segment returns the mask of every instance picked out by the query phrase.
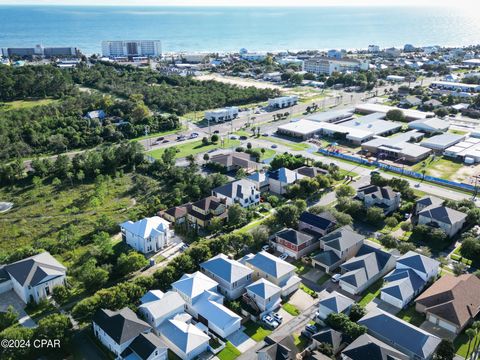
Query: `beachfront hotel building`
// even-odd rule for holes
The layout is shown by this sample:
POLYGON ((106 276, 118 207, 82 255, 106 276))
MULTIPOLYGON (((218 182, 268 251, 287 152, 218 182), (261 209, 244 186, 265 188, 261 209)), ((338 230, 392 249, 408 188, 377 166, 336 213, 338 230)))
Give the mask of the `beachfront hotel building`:
POLYGON ((304 70, 311 73, 320 74, 330 75, 335 72, 343 73, 349 71, 368 70, 369 66, 368 62, 360 60, 348 58, 341 58, 341 59, 321 57, 306 59, 304 65, 304 70))
POLYGON ((53 57, 77 57, 80 53, 79 49, 75 47, 45 47, 41 45, 36 45, 35 47, 15 48, 0 48, 0 55, 6 57, 44 57, 48 58, 53 57))
POLYGON ((140 56, 147 57, 158 57, 162 55, 161 48, 161 40, 121 40, 117 41, 102 41, 102 56, 111 58, 122 57, 136 57, 140 56))

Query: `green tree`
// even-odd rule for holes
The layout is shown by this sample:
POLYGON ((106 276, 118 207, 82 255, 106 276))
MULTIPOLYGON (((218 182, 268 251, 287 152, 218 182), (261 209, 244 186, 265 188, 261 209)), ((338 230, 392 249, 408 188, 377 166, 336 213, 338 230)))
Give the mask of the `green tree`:
POLYGON ((366 212, 366 220, 370 223, 378 225, 382 222, 385 217, 384 213, 382 209, 375 206, 371 206, 373 207, 368 208, 366 212))
POLYGON ((474 329, 470 328, 466 330, 465 333, 469 339, 467 352, 465 358, 467 360, 470 353, 471 344, 473 339, 475 338, 476 332, 474 329))
POLYGON ((234 204, 228 208, 228 225, 237 227, 243 225, 246 221, 247 220, 246 216, 247 212, 246 211, 241 205, 237 204, 234 204))
POLYGON ((97 262, 95 258, 90 258, 78 269, 77 273, 77 277, 84 285, 87 290, 92 291, 96 290, 102 287, 108 280, 109 274, 106 270, 96 266, 97 262))
POLYGON ((403 111, 399 109, 391 109, 393 110, 389 110, 386 115, 386 119, 389 120, 402 122, 406 120, 403 111))
POLYGON ((122 253, 119 258, 118 257, 116 270, 122 275, 126 275, 138 270, 139 270, 148 265, 148 260, 141 254, 135 251, 130 251, 128 254, 122 253))
POLYGON ((455 356, 455 352, 454 347, 452 341, 443 338, 436 350, 434 355, 434 359, 437 360, 453 360, 455 356))
POLYGON ((219 140, 219 136, 217 134, 213 134, 211 137, 211 141, 214 143, 217 143, 219 140))
POLYGON ((38 326, 35 330, 35 337, 42 339, 59 339, 61 344, 66 344, 69 340, 71 333, 72 325, 69 317, 63 314, 52 314, 45 317, 38 321, 38 326))
POLYGON ((351 321, 356 322, 362 318, 366 313, 366 309, 362 306, 357 303, 354 303, 351 308, 349 316, 351 321))
POLYGON ((393 228, 394 228, 398 225, 398 221, 394 216, 390 216, 385 219, 385 223, 388 227, 393 228))
POLYGON ((6 310, 5 312, 1 312, 0 315, 0 332, 16 323, 19 315, 18 313, 12 305, 9 305, 6 310))
POLYGON ((339 185, 335 191, 335 193, 337 198, 346 197, 350 197, 355 195, 356 193, 355 189, 352 187, 348 185, 339 185))
MULTIPOLYGON (((27 341, 33 341, 34 331, 33 329, 20 326, 11 326, 0 332, 0 339, 27 341)), ((0 350, 0 357, 3 359, 26 359, 30 355, 31 347, 13 347, 11 348, 5 347, 0 350)))
POLYGON ((52 296, 55 301, 56 302, 61 305, 65 303, 69 297, 70 295, 70 293, 68 289, 64 286, 55 286, 52 291, 52 296))

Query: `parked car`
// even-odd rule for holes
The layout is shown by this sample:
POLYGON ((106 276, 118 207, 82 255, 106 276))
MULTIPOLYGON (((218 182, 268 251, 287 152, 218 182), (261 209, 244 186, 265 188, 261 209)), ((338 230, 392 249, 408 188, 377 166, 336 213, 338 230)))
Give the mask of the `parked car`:
POLYGON ((275 149, 276 147, 277 149, 278 145, 274 144, 270 146, 272 147, 271 148, 275 149))
POLYGON ((271 315, 267 314, 262 317, 262 321, 268 325, 273 328, 277 328, 279 325, 279 324, 271 315))
POLYGON ((232 135, 231 134, 230 139, 235 140, 238 138, 234 135, 232 135))
POLYGON ((284 260, 286 260, 288 258, 288 254, 284 253, 282 253, 279 257, 279 259, 284 260))
POLYGON ((318 331, 317 327, 314 325, 306 325, 305 327, 305 331, 309 332, 313 334, 317 333, 318 331))
POLYGON ((267 137, 270 135, 267 133, 263 133, 262 136, 267 137))
POLYGON ((216 130, 212 133, 216 134, 219 134, 219 130, 216 130))
POLYGON ((248 139, 247 136, 240 136, 239 139, 242 140, 247 140, 248 139))
POLYGON ((157 138, 157 141, 163 141, 164 139, 164 137, 161 137, 157 138))
POLYGON ((262 250, 265 251, 269 251, 270 250, 270 246, 268 244, 263 246, 262 245, 262 250))
POLYGON ((331 281, 335 283, 338 283, 339 281, 340 276, 341 278, 341 274, 335 274, 331 277, 331 281))
POLYGON ((169 141, 170 140, 166 139, 161 142, 163 143, 168 143, 169 141))
POLYGON ((272 316, 276 322, 277 321, 278 323, 282 323, 283 319, 283 318, 280 314, 276 312, 272 312, 272 316))
POLYGON ((301 331, 301 336, 305 337, 307 339, 311 339, 313 335, 311 332, 304 330, 301 331))

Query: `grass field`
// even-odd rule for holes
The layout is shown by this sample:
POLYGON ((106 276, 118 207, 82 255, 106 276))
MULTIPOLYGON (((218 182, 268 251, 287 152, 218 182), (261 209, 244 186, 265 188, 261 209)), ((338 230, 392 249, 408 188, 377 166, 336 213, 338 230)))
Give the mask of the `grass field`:
POLYGON ((217 357, 221 360, 232 360, 238 357, 241 353, 230 341, 228 341, 225 348, 217 354, 217 357))
POLYGON ((244 329, 245 334, 257 342, 261 341, 266 337, 273 331, 270 330, 265 328, 261 325, 252 321, 250 321, 245 324, 245 331, 244 329))
MULTIPOLYGON (((204 146, 201 140, 185 143, 178 145, 174 146, 177 150, 176 158, 183 158, 189 155, 194 155, 222 148, 236 147, 240 145, 240 141, 236 140, 226 139, 223 145, 220 142, 216 143, 210 143, 204 146)), ((147 153, 149 155, 158 160, 166 149, 164 148, 153 150, 147 153)))
MULTIPOLYGON (((463 331, 454 341, 454 348, 457 354, 465 358, 467 354, 468 348, 469 339, 467 335, 466 336, 465 331, 463 331)), ((480 342, 480 333, 477 333, 475 337, 475 338, 472 339, 472 344, 474 344, 478 342, 480 342)), ((473 345, 471 345, 470 348, 470 352, 471 354, 472 350, 473 345)))
POLYGON ((261 136, 260 139, 268 141, 276 144, 285 146, 289 148, 290 150, 295 151, 301 151, 306 150, 310 148, 310 145, 309 145, 305 143, 301 143, 291 142, 274 137, 270 136, 267 137, 261 136))
POLYGON ((9 102, 4 103, 0 103, 0 110, 4 109, 7 110, 11 110, 26 109, 44 105, 52 104, 53 103, 58 101, 54 99, 41 99, 39 100, 20 100, 9 102))
MULTIPOLYGON (((36 188, 32 185, 21 189, 4 187, 0 189, 0 199, 14 203, 12 210, 0 215, 0 252, 8 253, 14 249, 22 246, 33 245, 42 240, 61 241, 62 236, 72 236, 76 238, 81 238, 89 234, 94 230, 101 215, 105 215, 115 223, 119 223, 128 217, 128 209, 133 206, 132 201, 128 194, 133 182, 128 175, 111 181, 106 184, 104 193, 101 202, 93 201, 96 184, 88 184, 71 187, 67 189, 57 188, 52 185, 40 185, 36 188), (70 227, 74 230, 72 235, 65 235, 65 231, 70 227)), ((82 251, 80 246, 76 251, 82 251)))
MULTIPOLYGON (((276 151, 272 149, 266 148, 263 148, 264 149, 265 149, 265 152, 261 155, 260 160, 261 161, 265 160, 266 159, 272 158, 276 155, 276 151)), ((253 150, 256 150, 261 151, 262 148, 258 148, 253 148, 253 150)))
POLYGON ((439 157, 436 157, 433 161, 433 157, 429 157, 428 159, 413 166, 412 170, 420 173, 424 170, 426 170, 425 174, 431 176, 439 177, 445 179, 449 179, 453 177, 464 165, 458 162, 454 162, 450 160, 439 157))

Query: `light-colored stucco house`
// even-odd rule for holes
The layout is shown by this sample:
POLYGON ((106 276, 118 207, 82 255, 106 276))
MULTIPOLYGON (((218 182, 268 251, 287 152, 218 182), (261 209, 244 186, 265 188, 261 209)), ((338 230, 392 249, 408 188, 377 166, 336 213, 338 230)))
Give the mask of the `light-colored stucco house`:
POLYGON ((246 294, 248 298, 254 301, 260 313, 262 313, 276 310, 281 305, 281 301, 282 289, 278 286, 267 280, 262 278, 251 284, 246 287, 246 294))
POLYGON ((239 298, 245 291, 246 286, 252 283, 253 276, 253 270, 240 262, 229 258, 225 254, 220 254, 199 265, 202 272, 214 280, 218 282, 218 291, 230 300, 239 298))
POLYGON ((139 311, 147 322, 153 327, 156 332, 159 326, 167 320, 172 318, 176 315, 185 312, 185 302, 178 292, 172 291, 168 291, 159 298, 157 299, 146 301, 144 299, 139 307, 139 311))
POLYGON ((269 185, 269 191, 275 194, 282 195, 286 193, 288 186, 294 184, 299 180, 306 177, 296 172, 286 168, 279 168, 279 169, 268 171, 266 175, 269 185))
POLYGON ((184 274, 181 279, 172 284, 172 289, 180 294, 185 302, 185 310, 196 319, 208 326, 209 329, 213 331, 218 335, 224 338, 241 328, 241 318, 223 305, 223 296, 217 292, 218 283, 201 272, 198 271, 192 274, 184 274))
POLYGON ((381 299, 386 302, 400 309, 405 307, 422 291, 429 281, 435 278, 438 274, 440 263, 433 259, 417 253, 413 251, 410 251, 397 259, 396 268, 384 278, 386 283, 381 290, 381 299))
POLYGON ((174 319, 170 319, 163 324, 160 328, 160 335, 163 341, 167 344, 168 348, 172 351, 179 357, 184 360, 188 360, 193 359, 208 350, 210 337, 194 324, 188 323, 174 319))
POLYGON ((417 311, 426 314, 427 320, 436 325, 455 334, 459 334, 467 325, 471 323, 480 312, 480 279, 473 274, 466 274, 456 277, 448 274, 443 276, 419 296, 415 301, 417 311))
POLYGON ((249 254, 239 260, 254 271, 253 276, 254 280, 257 280, 261 278, 268 280, 278 286, 282 288, 282 296, 288 296, 299 288, 301 280, 295 273, 296 267, 285 261, 265 251, 262 251, 256 254, 249 254))
POLYGON ((57 286, 61 286, 66 284, 66 267, 59 262, 48 252, 44 252, 1 267, 0 270, 4 275, 0 277, 2 280, 0 283, 0 294, 13 289, 14 291, 24 303, 33 302, 37 303, 41 300, 51 296, 53 288, 57 286))
POLYGON ((342 274, 339 280, 340 287, 344 290, 351 294, 357 294, 361 293, 395 267, 396 260, 394 256, 370 245, 364 244, 360 249, 355 257, 352 258, 341 265, 342 274))
POLYGON ((332 232, 320 238, 320 247, 323 251, 319 253, 312 258, 312 263, 314 267, 328 273, 335 271, 342 263, 355 256, 363 244, 364 242, 364 236, 357 233, 348 225, 335 230, 332 232))
POLYGON ((367 208, 374 206, 380 207, 384 212, 385 214, 389 214, 393 212, 399 208, 401 199, 401 195, 399 192, 395 192, 392 188, 388 186, 384 187, 380 187, 375 185, 367 185, 360 187, 357 191, 357 198, 361 200, 367 208))
POLYGON ((225 199, 227 207, 236 203, 246 208, 257 205, 260 201, 260 192, 256 188, 256 184, 246 179, 240 179, 216 188, 212 190, 212 195, 220 199, 225 199))
POLYGON ((122 240, 124 241, 134 249, 139 252, 146 254, 153 252, 157 252, 165 247, 169 244, 171 235, 170 224, 168 221, 158 216, 147 218, 145 218, 136 222, 128 221, 120 224, 122 236, 122 240))
POLYGON ((349 315, 351 307, 354 303, 353 300, 335 291, 321 300, 318 304, 318 311, 317 316, 320 320, 324 320, 332 313, 343 313, 349 315))
POLYGON ((453 237, 461 230, 465 223, 467 215, 464 213, 442 205, 431 205, 418 212, 418 225, 427 225, 436 228, 442 229, 449 237, 453 237))

